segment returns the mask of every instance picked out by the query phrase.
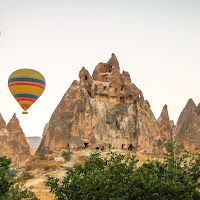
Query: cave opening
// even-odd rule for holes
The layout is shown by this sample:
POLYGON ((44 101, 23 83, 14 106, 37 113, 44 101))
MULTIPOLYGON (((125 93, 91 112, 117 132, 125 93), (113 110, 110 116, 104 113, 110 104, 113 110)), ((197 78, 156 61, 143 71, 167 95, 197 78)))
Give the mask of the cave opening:
POLYGON ((133 145, 131 143, 128 148, 129 151, 132 151, 133 149, 133 145))
POLYGON ((117 129, 120 129, 120 123, 119 125, 118 121, 116 121, 116 125, 117 129))
POLYGON ((86 149, 88 147, 88 143, 84 143, 86 149))

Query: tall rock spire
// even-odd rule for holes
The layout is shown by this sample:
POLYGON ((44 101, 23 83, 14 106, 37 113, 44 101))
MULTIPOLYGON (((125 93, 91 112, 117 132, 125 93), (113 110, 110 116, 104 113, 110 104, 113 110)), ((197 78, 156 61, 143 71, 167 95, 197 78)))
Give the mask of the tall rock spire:
POLYGON ((196 106, 193 100, 190 98, 187 103, 180 115, 177 122, 177 126, 181 127, 186 119, 187 119, 191 112, 196 109, 196 106))
POLYGON ((99 63, 95 68, 91 77, 85 68, 81 68, 79 75, 80 81, 74 81, 67 91, 64 95, 51 117, 47 127, 44 130, 44 136, 40 146, 37 152, 41 153, 46 150, 58 151, 64 149, 76 150, 81 148, 104 149, 108 148, 113 149, 127 149, 139 153, 152 154, 161 152, 163 145, 158 125, 150 107, 149 101, 145 101, 141 90, 138 89, 135 84, 131 83, 130 75, 126 72, 120 73, 119 64, 116 57, 113 53, 111 57, 107 63, 99 63))
POLYGON ((165 104, 159 117, 157 121, 161 134, 161 137, 163 141, 171 141, 172 139, 172 128, 168 113, 167 105, 165 104))
POLYGON ((0 129, 5 128, 6 127, 6 123, 1 114, 0 112, 0 129))
POLYGON ((29 160, 30 160, 31 156, 30 152, 30 148, 26 140, 25 135, 19 123, 19 121, 16 116, 16 114, 14 114, 9 123, 2 129, 0 129, 0 145, 1 147, 0 156, 6 156, 12 160, 12 164, 18 166, 23 164, 29 160))

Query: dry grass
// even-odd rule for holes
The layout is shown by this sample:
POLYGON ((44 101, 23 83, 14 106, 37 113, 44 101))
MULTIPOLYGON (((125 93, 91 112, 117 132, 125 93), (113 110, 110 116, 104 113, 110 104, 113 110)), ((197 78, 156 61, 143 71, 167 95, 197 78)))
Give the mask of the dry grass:
POLYGON ((23 167, 28 171, 30 171, 38 169, 47 171, 52 170, 56 170, 63 162, 58 161, 46 160, 42 160, 36 159, 38 160, 33 160, 29 162, 26 163, 23 167))
POLYGON ((49 188, 46 187, 45 182, 46 181, 41 181, 43 182, 39 182, 39 183, 34 185, 32 191, 34 192, 38 199, 43 200, 53 200, 55 197, 53 194, 49 193, 49 188))

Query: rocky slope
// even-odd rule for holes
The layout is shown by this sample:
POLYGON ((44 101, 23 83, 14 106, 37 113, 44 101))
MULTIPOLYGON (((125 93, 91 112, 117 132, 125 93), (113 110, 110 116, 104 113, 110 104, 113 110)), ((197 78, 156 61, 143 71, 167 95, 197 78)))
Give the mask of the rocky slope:
POLYGON ((131 78, 128 72, 123 71, 121 75, 120 71, 119 64, 115 55, 113 53, 111 59, 106 63, 99 63, 91 76, 87 70, 83 67, 79 74, 80 81, 74 81, 61 100, 44 129, 43 138, 37 152, 41 153, 47 150, 55 151, 68 150, 75 150, 83 148, 104 149, 127 149, 142 154, 154 154, 163 153, 163 139, 171 139, 173 126, 169 119, 166 105, 157 123, 151 110, 149 102, 144 98, 141 90, 137 88, 135 84, 131 83, 131 78))
POLYGON ((196 151, 200 150, 200 107, 200 103, 196 108, 196 106, 192 99, 189 99, 185 107, 181 113, 177 122, 176 129, 176 135, 175 142, 177 145, 182 144, 184 144, 184 147, 189 151, 196 151))
POLYGON ((12 159, 12 164, 15 165, 19 166, 23 164, 28 161, 31 157, 30 150, 30 148, 27 142, 24 134, 22 129, 21 128, 18 120, 16 116, 16 114, 14 114, 12 118, 6 127, 6 124, 4 120, 0 114, 0 145, 1 147, 0 156, 7 156, 7 157, 12 159))

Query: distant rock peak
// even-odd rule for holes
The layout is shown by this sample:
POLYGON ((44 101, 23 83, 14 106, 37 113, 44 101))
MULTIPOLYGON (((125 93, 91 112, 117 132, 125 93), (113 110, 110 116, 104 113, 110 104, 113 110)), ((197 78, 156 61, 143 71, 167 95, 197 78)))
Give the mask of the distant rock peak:
POLYGON ((5 128, 6 127, 6 123, 1 114, 0 112, 0 129, 5 128))
POLYGON ((180 115, 178 119, 177 124, 178 126, 182 126, 182 125, 187 118, 189 117, 190 113, 196 109, 196 105, 192 99, 190 98, 187 103, 180 115))
MULTIPOLYGON (((5 127, 5 122, 3 122, 4 126, 4 129, 0 129, 0 145, 1 147, 0 156, 7 156, 7 157, 12 159, 12 164, 15 165, 19 166, 19 165, 23 164, 29 160, 30 160, 31 156, 30 151, 30 147, 27 142, 25 136, 25 135, 19 123, 19 121, 16 116, 16 114, 14 114, 8 124, 5 127)), ((1 116, 0 119, 0 124, 3 118, 1 116)))

